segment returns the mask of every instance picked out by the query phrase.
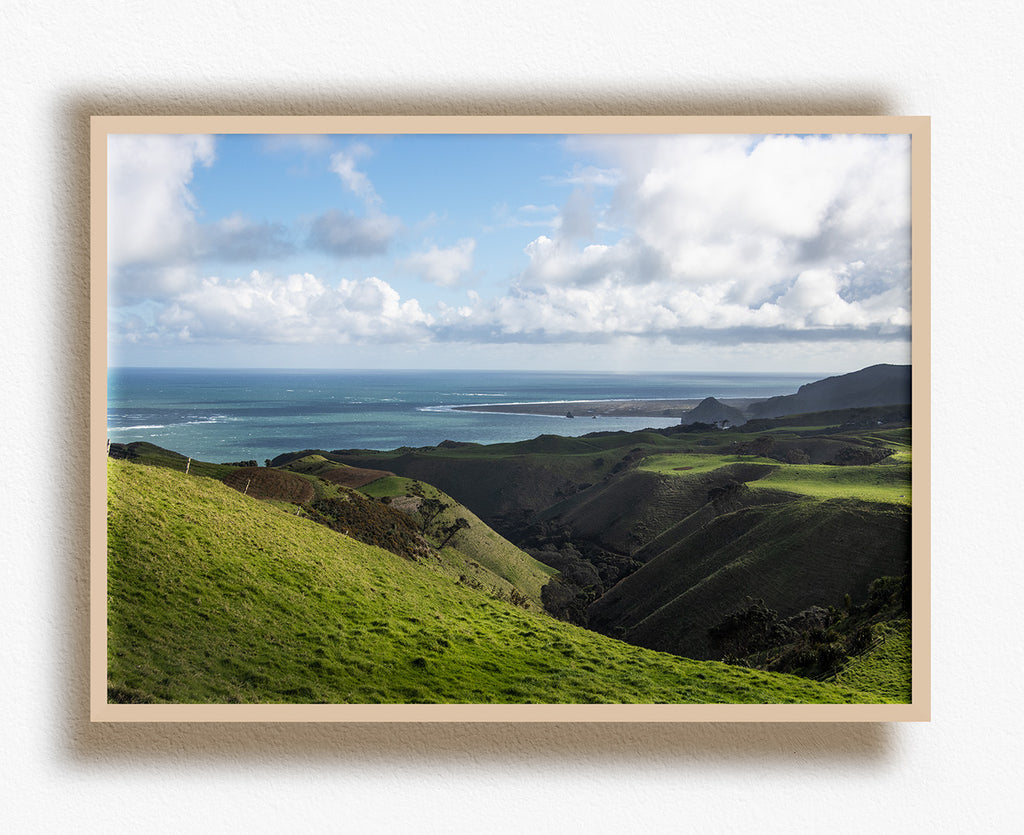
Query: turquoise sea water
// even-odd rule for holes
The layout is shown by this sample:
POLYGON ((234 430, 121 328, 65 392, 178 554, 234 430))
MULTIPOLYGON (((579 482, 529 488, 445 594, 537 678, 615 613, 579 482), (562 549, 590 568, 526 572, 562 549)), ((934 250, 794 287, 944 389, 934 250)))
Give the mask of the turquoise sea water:
POLYGON ((394 371, 244 370, 114 368, 108 371, 108 437, 115 442, 147 441, 204 461, 225 462, 255 459, 260 463, 281 453, 306 449, 387 449, 436 445, 445 440, 494 443, 529 439, 541 434, 579 435, 600 430, 629 430, 674 425, 679 419, 637 418, 569 419, 558 417, 452 411, 454 405, 585 400, 764 397, 795 392, 799 386, 829 374, 634 374, 628 375, 498 371, 394 371))

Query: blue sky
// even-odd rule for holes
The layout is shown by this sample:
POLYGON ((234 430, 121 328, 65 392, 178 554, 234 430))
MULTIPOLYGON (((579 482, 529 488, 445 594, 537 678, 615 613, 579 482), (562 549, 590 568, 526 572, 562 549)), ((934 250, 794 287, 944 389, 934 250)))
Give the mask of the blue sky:
POLYGON ((910 246, 909 138, 902 136, 579 136, 533 135, 266 136, 113 135, 108 138, 108 234, 109 364, 218 367, 495 368, 631 371, 848 371, 878 362, 909 362, 910 246))

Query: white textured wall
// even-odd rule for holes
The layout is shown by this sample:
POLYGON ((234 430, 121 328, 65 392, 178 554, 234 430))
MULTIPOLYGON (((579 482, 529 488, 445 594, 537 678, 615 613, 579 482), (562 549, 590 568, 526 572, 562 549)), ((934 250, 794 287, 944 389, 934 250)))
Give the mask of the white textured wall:
POLYGON ((108 3, 6 2, 0 10, 0 86, 5 123, 0 133, 0 278, 4 290, 0 350, 4 365, 1 506, 6 540, 0 560, 0 698, 3 708, 0 825, 8 831, 130 831, 577 832, 702 831, 842 832, 1011 831, 1021 812, 1021 623, 1020 419, 999 423, 1021 404, 1022 217, 1020 50, 1024 29, 1018 3, 655 1, 434 3, 421 0, 108 3), (934 718, 930 724, 891 726, 90 726, 85 713, 86 646, 87 116, 93 113, 316 113, 341 112, 879 113, 933 116, 933 530, 934 718), (984 436, 961 434, 965 419, 984 436))

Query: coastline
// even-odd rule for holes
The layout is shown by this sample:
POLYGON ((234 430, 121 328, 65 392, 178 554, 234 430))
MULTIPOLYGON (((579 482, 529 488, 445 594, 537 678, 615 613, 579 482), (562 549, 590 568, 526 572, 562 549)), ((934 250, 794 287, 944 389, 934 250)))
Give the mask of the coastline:
MULTIPOLYGON (((558 416, 563 417, 570 413, 576 418, 625 417, 655 417, 662 418, 681 417, 701 403, 704 398, 687 399, 627 400, 561 401, 534 403, 478 404, 453 406, 453 410, 459 411, 558 416)), ((761 401, 766 398, 716 398, 722 404, 745 410, 750 404, 761 401)))

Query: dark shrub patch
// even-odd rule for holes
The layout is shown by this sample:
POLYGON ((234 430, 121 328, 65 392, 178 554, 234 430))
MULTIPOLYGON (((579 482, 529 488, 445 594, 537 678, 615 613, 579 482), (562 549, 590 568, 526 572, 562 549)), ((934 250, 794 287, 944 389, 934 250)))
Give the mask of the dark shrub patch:
POLYGON ((306 479, 295 474, 270 468, 246 467, 234 471, 223 477, 223 483, 254 498, 276 500, 299 503, 311 500, 315 494, 313 485, 306 479))
POLYGON ((415 524, 408 516, 378 501, 350 490, 340 497, 320 499, 307 506, 307 511, 312 519, 333 529, 367 544, 376 545, 394 553, 414 560, 431 553, 431 549, 420 534, 415 524))

